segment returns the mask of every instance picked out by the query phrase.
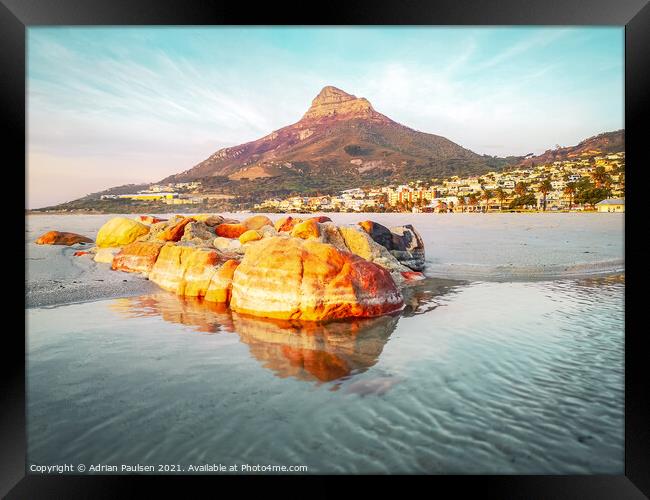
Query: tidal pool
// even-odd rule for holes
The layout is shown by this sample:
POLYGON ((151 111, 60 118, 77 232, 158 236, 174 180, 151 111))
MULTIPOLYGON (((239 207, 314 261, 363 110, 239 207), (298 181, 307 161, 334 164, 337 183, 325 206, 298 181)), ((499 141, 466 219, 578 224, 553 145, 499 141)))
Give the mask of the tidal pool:
POLYGON ((180 298, 168 292, 27 310, 27 408, 29 464, 176 464, 183 468, 203 464, 308 466, 308 473, 623 474, 624 455, 624 273, 597 277, 528 281, 457 281, 429 278, 406 291, 407 308, 398 315, 317 325, 270 321, 237 315, 224 308, 180 298))

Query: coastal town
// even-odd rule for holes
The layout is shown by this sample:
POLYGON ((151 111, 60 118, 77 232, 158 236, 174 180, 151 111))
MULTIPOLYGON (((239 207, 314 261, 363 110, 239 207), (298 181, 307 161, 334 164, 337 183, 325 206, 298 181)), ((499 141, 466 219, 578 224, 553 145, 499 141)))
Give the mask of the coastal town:
MULTIPOLYGON (((583 211, 624 212, 625 164, 625 152, 600 154, 596 151, 587 151, 573 157, 539 165, 531 164, 501 171, 492 171, 479 176, 454 176, 443 179, 419 179, 407 183, 348 189, 333 195, 327 194, 312 196, 298 195, 268 198, 251 207, 254 212, 288 213, 325 212, 431 212, 435 213, 529 211, 583 211)), ((154 184, 135 193, 101 195, 101 199, 113 199, 163 203, 169 205, 199 205, 235 199, 233 195, 207 192, 199 181, 165 184, 154 184)))

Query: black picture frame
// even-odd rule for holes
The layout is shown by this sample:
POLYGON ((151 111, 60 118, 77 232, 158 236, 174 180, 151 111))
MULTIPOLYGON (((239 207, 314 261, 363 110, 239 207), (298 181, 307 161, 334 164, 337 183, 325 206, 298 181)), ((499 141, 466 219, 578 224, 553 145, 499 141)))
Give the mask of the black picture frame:
MULTIPOLYGON (((644 230, 634 231, 633 214, 642 214, 644 208, 636 194, 646 183, 648 164, 641 159, 646 144, 643 125, 647 124, 650 95, 650 7, 647 0, 447 0, 433 3, 422 0, 411 0, 391 3, 331 1, 310 11, 305 3, 283 8, 277 4, 246 4, 242 2, 168 0, 0 0, 0 98, 6 147, 4 173, 16 175, 14 187, 25 178, 15 166, 25 165, 25 41, 27 27, 41 25, 197 25, 224 24, 253 25, 291 24, 308 25, 398 25, 625 25, 625 113, 627 173, 625 251, 626 266, 637 264, 642 269, 641 254, 646 252, 643 242, 644 230)), ((625 320, 625 475, 614 476, 410 476, 408 481, 427 481, 419 486, 432 493, 451 487, 455 494, 475 491, 484 497, 517 498, 644 498, 650 495, 650 386, 645 368, 646 352, 643 348, 644 327, 635 328, 634 318, 641 312, 631 301, 626 301, 625 320)), ((138 491, 149 491, 153 482, 170 492, 171 477, 151 476, 46 476, 26 475, 25 464, 26 437, 25 426, 25 338, 9 327, 4 334, 0 405, 0 493, 8 498, 117 498, 129 496, 138 491)), ((331 477, 270 477, 283 483, 282 491, 295 481, 311 483, 308 492, 336 494, 331 477)), ((644 274, 626 273, 626 290, 643 292, 644 274)), ((19 215, 6 223, 12 235, 22 242, 25 228, 19 215)), ((390 478, 377 478, 365 493, 382 492, 390 478)), ((20 308, 17 297, 4 306, 11 312, 20 308)), ((232 481, 251 480, 249 476, 229 477, 232 481)), ((17 211, 22 199, 19 195, 14 207, 17 211)), ((214 479, 209 477, 192 478, 203 481, 214 479)), ((174 476, 185 484, 187 478, 174 476)))

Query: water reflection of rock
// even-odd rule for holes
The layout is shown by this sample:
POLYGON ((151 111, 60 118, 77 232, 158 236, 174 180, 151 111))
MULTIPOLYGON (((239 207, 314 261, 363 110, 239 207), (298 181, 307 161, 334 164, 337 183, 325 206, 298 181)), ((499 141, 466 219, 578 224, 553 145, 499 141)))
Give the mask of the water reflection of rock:
POLYGON ((206 333, 231 332, 238 334, 241 341, 249 346, 250 352, 262 365, 280 377, 291 377, 303 380, 322 382, 332 381, 365 371, 377 363, 385 345, 401 317, 424 313, 437 307, 437 298, 451 290, 458 282, 428 279, 404 290, 406 307, 402 313, 371 318, 344 320, 324 323, 270 320, 233 313, 225 306, 196 299, 179 297, 171 293, 161 292, 155 294, 121 299, 112 302, 112 308, 129 317, 159 316, 166 321, 191 326, 197 331, 206 333))

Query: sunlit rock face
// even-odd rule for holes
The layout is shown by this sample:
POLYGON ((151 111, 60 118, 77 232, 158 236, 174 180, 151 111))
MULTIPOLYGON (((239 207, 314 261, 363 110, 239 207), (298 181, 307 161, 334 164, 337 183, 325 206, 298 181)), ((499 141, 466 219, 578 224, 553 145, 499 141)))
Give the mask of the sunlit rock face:
POLYGON ((204 297, 210 284, 213 275, 221 264, 226 260, 223 255, 215 250, 170 244, 169 243, 161 248, 158 258, 149 275, 149 279, 165 290, 171 291, 179 295, 198 297, 204 297))
POLYGON ((40 236, 35 242, 40 245, 64 245, 68 246, 80 243, 91 243, 93 240, 87 237, 75 233, 54 231, 49 231, 40 236))
POLYGON ((175 224, 171 225, 157 235, 158 240, 176 242, 180 241, 184 234, 186 226, 192 222, 193 222, 193 219, 188 217, 189 218, 184 218, 175 224))
POLYGON ((167 219, 160 218, 154 217, 156 216, 140 215, 139 218, 140 222, 149 225, 156 223, 167 221, 167 219))
POLYGON ((160 242, 138 242, 136 241, 122 248, 112 259, 112 269, 129 272, 138 272, 148 274, 152 269, 158 257, 160 250, 164 243, 160 242))
POLYGON ((134 241, 139 237, 145 235, 149 232, 150 227, 135 220, 123 217, 115 217, 106 222, 99 230, 96 239, 96 245, 101 248, 108 247, 117 247, 126 245, 134 241))
POLYGON ((250 230, 256 230, 260 229, 265 226, 273 226, 273 222, 267 217, 262 215, 256 215, 258 216, 253 216, 246 219, 241 223, 245 226, 250 230))
POLYGON ((342 226, 337 229, 342 237, 349 251, 392 272, 396 275, 402 272, 410 271, 411 270, 399 262, 391 252, 383 246, 373 240, 371 236, 358 226, 342 226))
POLYGON ((425 257, 423 240, 412 225, 398 226, 389 229, 382 225, 372 221, 362 221, 358 225, 377 243, 385 248, 402 264, 414 271, 422 271, 424 268, 425 257))
POLYGON ((306 122, 335 118, 357 118, 372 119, 381 122, 391 122, 388 118, 375 111, 370 103, 367 99, 357 97, 332 86, 325 86, 313 100, 309 109, 301 119, 306 122))
POLYGON ((231 223, 224 223, 216 226, 216 235, 220 237, 231 238, 238 238, 244 233, 250 229, 248 227, 240 223, 233 224, 231 223))
POLYGON ((403 306, 402 296, 387 270, 348 252, 341 251, 331 245, 311 240, 292 238, 273 237, 261 240, 249 248, 234 274, 231 307, 236 312, 271 318, 318 321, 350 317, 372 317, 400 310, 403 306))

